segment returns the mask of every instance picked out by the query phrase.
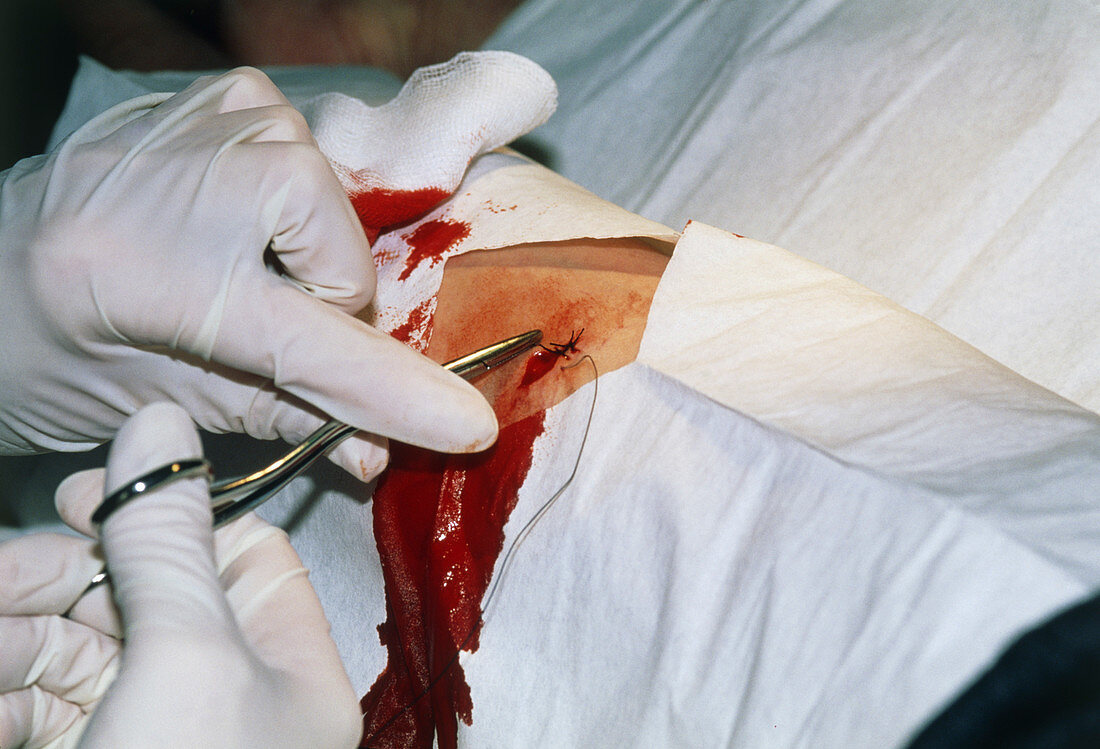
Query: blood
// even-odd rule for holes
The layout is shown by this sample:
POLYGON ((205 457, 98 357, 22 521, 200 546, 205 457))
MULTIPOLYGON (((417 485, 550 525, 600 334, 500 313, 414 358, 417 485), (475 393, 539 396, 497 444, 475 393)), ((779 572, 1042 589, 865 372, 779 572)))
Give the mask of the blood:
POLYGON ((362 224, 375 230, 407 222, 426 213, 448 197, 449 193, 441 188, 431 187, 415 190, 371 189, 359 192, 350 192, 349 197, 362 224))
POLYGON ((410 247, 405 266, 398 278, 399 281, 406 280, 419 265, 428 261, 432 267, 443 259, 443 255, 457 243, 468 236, 470 232, 470 225, 465 222, 442 219, 434 219, 420 225, 409 234, 402 237, 410 247))
POLYGON ((432 328, 435 298, 433 297, 423 301, 416 307, 411 310, 407 319, 403 324, 390 331, 390 335, 422 353, 426 351, 430 339, 432 328))
POLYGON ((381 229, 408 222, 424 214, 447 198, 450 192, 440 187, 428 187, 411 190, 390 189, 378 186, 378 179, 369 171, 358 171, 334 161, 332 166, 344 185, 349 198, 372 244, 381 229))
POLYGON ((502 429, 496 444, 482 454, 451 456, 399 444, 392 445, 390 466, 378 486, 373 498, 374 532, 382 564, 387 604, 387 621, 378 627, 381 642, 388 650, 387 666, 361 703, 364 714, 364 746, 432 748, 434 735, 441 749, 454 749, 457 744, 457 720, 472 724, 471 692, 457 657, 459 650, 476 651, 481 623, 481 603, 504 542, 503 530, 531 464, 534 442, 544 429, 544 411, 502 429))
POLYGON ((579 351, 577 344, 584 331, 583 327, 579 332, 574 331, 567 343, 551 343, 536 350, 528 359, 521 377, 520 387, 527 387, 553 370, 558 358, 568 359, 570 354, 579 351))
MULTIPOLYGON (((481 622, 481 605, 504 540, 503 530, 531 465, 534 443, 544 428, 544 411, 502 428, 495 446, 480 454, 451 456, 392 442, 390 463, 373 495, 373 526, 384 577, 387 618, 378 628, 380 641, 387 650, 387 665, 360 704, 364 714, 364 747, 406 747, 456 749, 458 720, 472 724, 472 699, 457 653, 477 650, 481 622)), ((372 245, 380 230, 418 217, 448 196, 445 191, 431 188, 419 191, 353 190, 348 193, 372 245)), ((436 265, 453 246, 470 234, 469 224, 437 219, 423 223, 403 238, 411 250, 398 280, 403 281, 424 262, 436 265)), ((417 306, 391 335, 423 352, 430 337, 434 313, 434 297, 417 306)))
POLYGON ((555 352, 543 349, 538 349, 528 359, 521 378, 520 387, 527 387, 550 372, 554 367, 561 355, 555 352))
POLYGON ((512 211, 516 210, 518 206, 516 203, 509 206, 504 206, 487 199, 483 204, 489 211, 495 214, 503 213, 507 211, 512 211))

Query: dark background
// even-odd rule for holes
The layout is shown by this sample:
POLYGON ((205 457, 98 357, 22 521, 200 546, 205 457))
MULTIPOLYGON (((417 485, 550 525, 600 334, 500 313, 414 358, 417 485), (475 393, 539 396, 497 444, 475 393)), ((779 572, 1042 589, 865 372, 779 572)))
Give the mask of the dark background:
POLYGON ((383 67, 403 79, 418 67, 447 60, 461 50, 476 49, 520 0, 236 0, 231 3, 221 0, 0 0, 0 171, 19 159, 43 151, 52 125, 62 109, 79 54, 88 54, 113 69, 150 70, 196 70, 226 68, 236 65, 355 64, 383 67))
POLYGON ((76 40, 55 3, 50 0, 5 0, 0 3, 0 131, 0 171, 8 168, 19 159, 42 151, 53 123, 61 110, 77 62, 76 40))

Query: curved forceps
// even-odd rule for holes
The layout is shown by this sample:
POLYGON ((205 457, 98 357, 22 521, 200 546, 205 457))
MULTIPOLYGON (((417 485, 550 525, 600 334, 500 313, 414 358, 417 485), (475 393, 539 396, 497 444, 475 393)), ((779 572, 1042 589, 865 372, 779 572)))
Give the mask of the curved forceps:
MULTIPOLYGON (((285 486, 328 450, 356 432, 357 428, 335 420, 330 420, 305 438, 301 443, 270 465, 244 477, 214 482, 211 486, 211 500, 214 527, 218 528, 259 506, 285 486)), ((114 510, 142 494, 153 491, 173 481, 195 475, 210 476, 209 464, 206 460, 176 461, 147 473, 110 494, 91 517, 94 524, 101 524, 114 510)), ((537 329, 502 340, 442 365, 446 369, 468 380, 488 371, 541 343, 543 333, 537 329)), ((109 576, 105 570, 93 576, 85 592, 107 580, 109 576)))
MULTIPOLYGON (((315 460, 335 445, 355 433, 359 429, 335 420, 330 420, 308 436, 297 446, 268 466, 244 477, 214 482, 211 487, 212 507, 214 515, 214 528, 219 527, 256 508, 285 486, 315 460)), ((442 365, 446 369, 469 380, 502 364, 539 344, 542 338, 541 330, 533 330, 497 342, 442 365)))

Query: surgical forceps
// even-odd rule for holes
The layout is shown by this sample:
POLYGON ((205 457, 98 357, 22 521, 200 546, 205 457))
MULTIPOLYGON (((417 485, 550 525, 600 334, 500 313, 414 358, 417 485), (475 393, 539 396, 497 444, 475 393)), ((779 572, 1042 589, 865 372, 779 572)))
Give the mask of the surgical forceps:
MULTIPOLYGON (((267 467, 244 477, 216 482, 210 486, 215 528, 220 527, 260 505, 292 480, 317 458, 341 441, 355 433, 359 429, 335 420, 330 420, 307 437, 296 447, 267 467)), ((446 363, 442 366, 467 380, 496 367, 539 344, 542 338, 541 330, 533 330, 498 342, 446 363)))
MULTIPOLYGON (((214 528, 218 528, 256 508, 280 490, 325 452, 356 432, 357 428, 331 419, 307 437, 297 446, 268 466, 244 477, 214 482, 211 486, 211 501, 214 528)), ((139 495, 156 489, 178 479, 198 475, 210 476, 209 465, 205 460, 181 461, 158 468, 136 479, 109 495, 92 515, 92 522, 99 525, 117 508, 139 495)), ((497 367, 540 343, 542 338, 541 330, 531 331, 502 340, 444 364, 444 368, 468 380, 497 367)), ((89 588, 106 580, 108 574, 104 571, 93 577, 89 588)))

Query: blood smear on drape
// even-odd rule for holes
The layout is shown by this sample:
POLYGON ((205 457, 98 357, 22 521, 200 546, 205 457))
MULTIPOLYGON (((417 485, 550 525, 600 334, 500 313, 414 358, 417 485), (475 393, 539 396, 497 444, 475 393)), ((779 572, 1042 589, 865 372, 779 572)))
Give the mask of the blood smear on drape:
POLYGON ((443 255, 460 241, 470 235, 470 225, 465 222, 442 219, 434 219, 418 225, 411 233, 401 236, 411 249, 405 261, 405 267, 398 277, 399 282, 406 280, 414 270, 424 263, 434 266, 443 260, 443 255))
MULTIPOLYGON (((494 447, 475 455, 446 455, 392 442, 390 464, 373 495, 373 527, 384 576, 387 618, 377 629, 388 654, 387 666, 360 704, 364 713, 364 747, 432 747, 436 738, 441 749, 453 749, 457 743, 457 719, 472 723, 472 698, 458 656, 459 650, 476 651, 481 623, 481 605, 504 540, 503 530, 531 464, 534 442, 543 433, 544 413, 538 413, 502 429, 494 447)), ((466 223, 441 219, 426 222, 402 237, 409 248, 402 280, 423 263, 435 264, 470 231, 466 223)), ((435 302, 431 298, 411 311, 408 318, 390 333, 423 352, 431 329, 435 302)), ((360 217, 379 215, 366 192, 353 199, 360 217)))
POLYGON ((435 304, 435 298, 429 298, 420 303, 417 307, 413 308, 404 322, 389 332, 392 337, 408 345, 415 350, 422 353, 426 351, 430 340, 435 304))
POLYGON ((374 532, 382 563, 387 603, 387 621, 379 627, 380 638, 388 653, 388 665, 361 703, 364 713, 364 747, 431 747, 437 734, 440 749, 454 749, 457 739, 457 719, 472 723, 471 694, 457 656, 459 650, 475 651, 482 617, 480 605, 504 542, 503 530, 530 467, 534 442, 544 429, 544 411, 502 429, 497 442, 490 450, 474 455, 445 455, 405 445, 392 445, 390 465, 373 495, 374 532))

